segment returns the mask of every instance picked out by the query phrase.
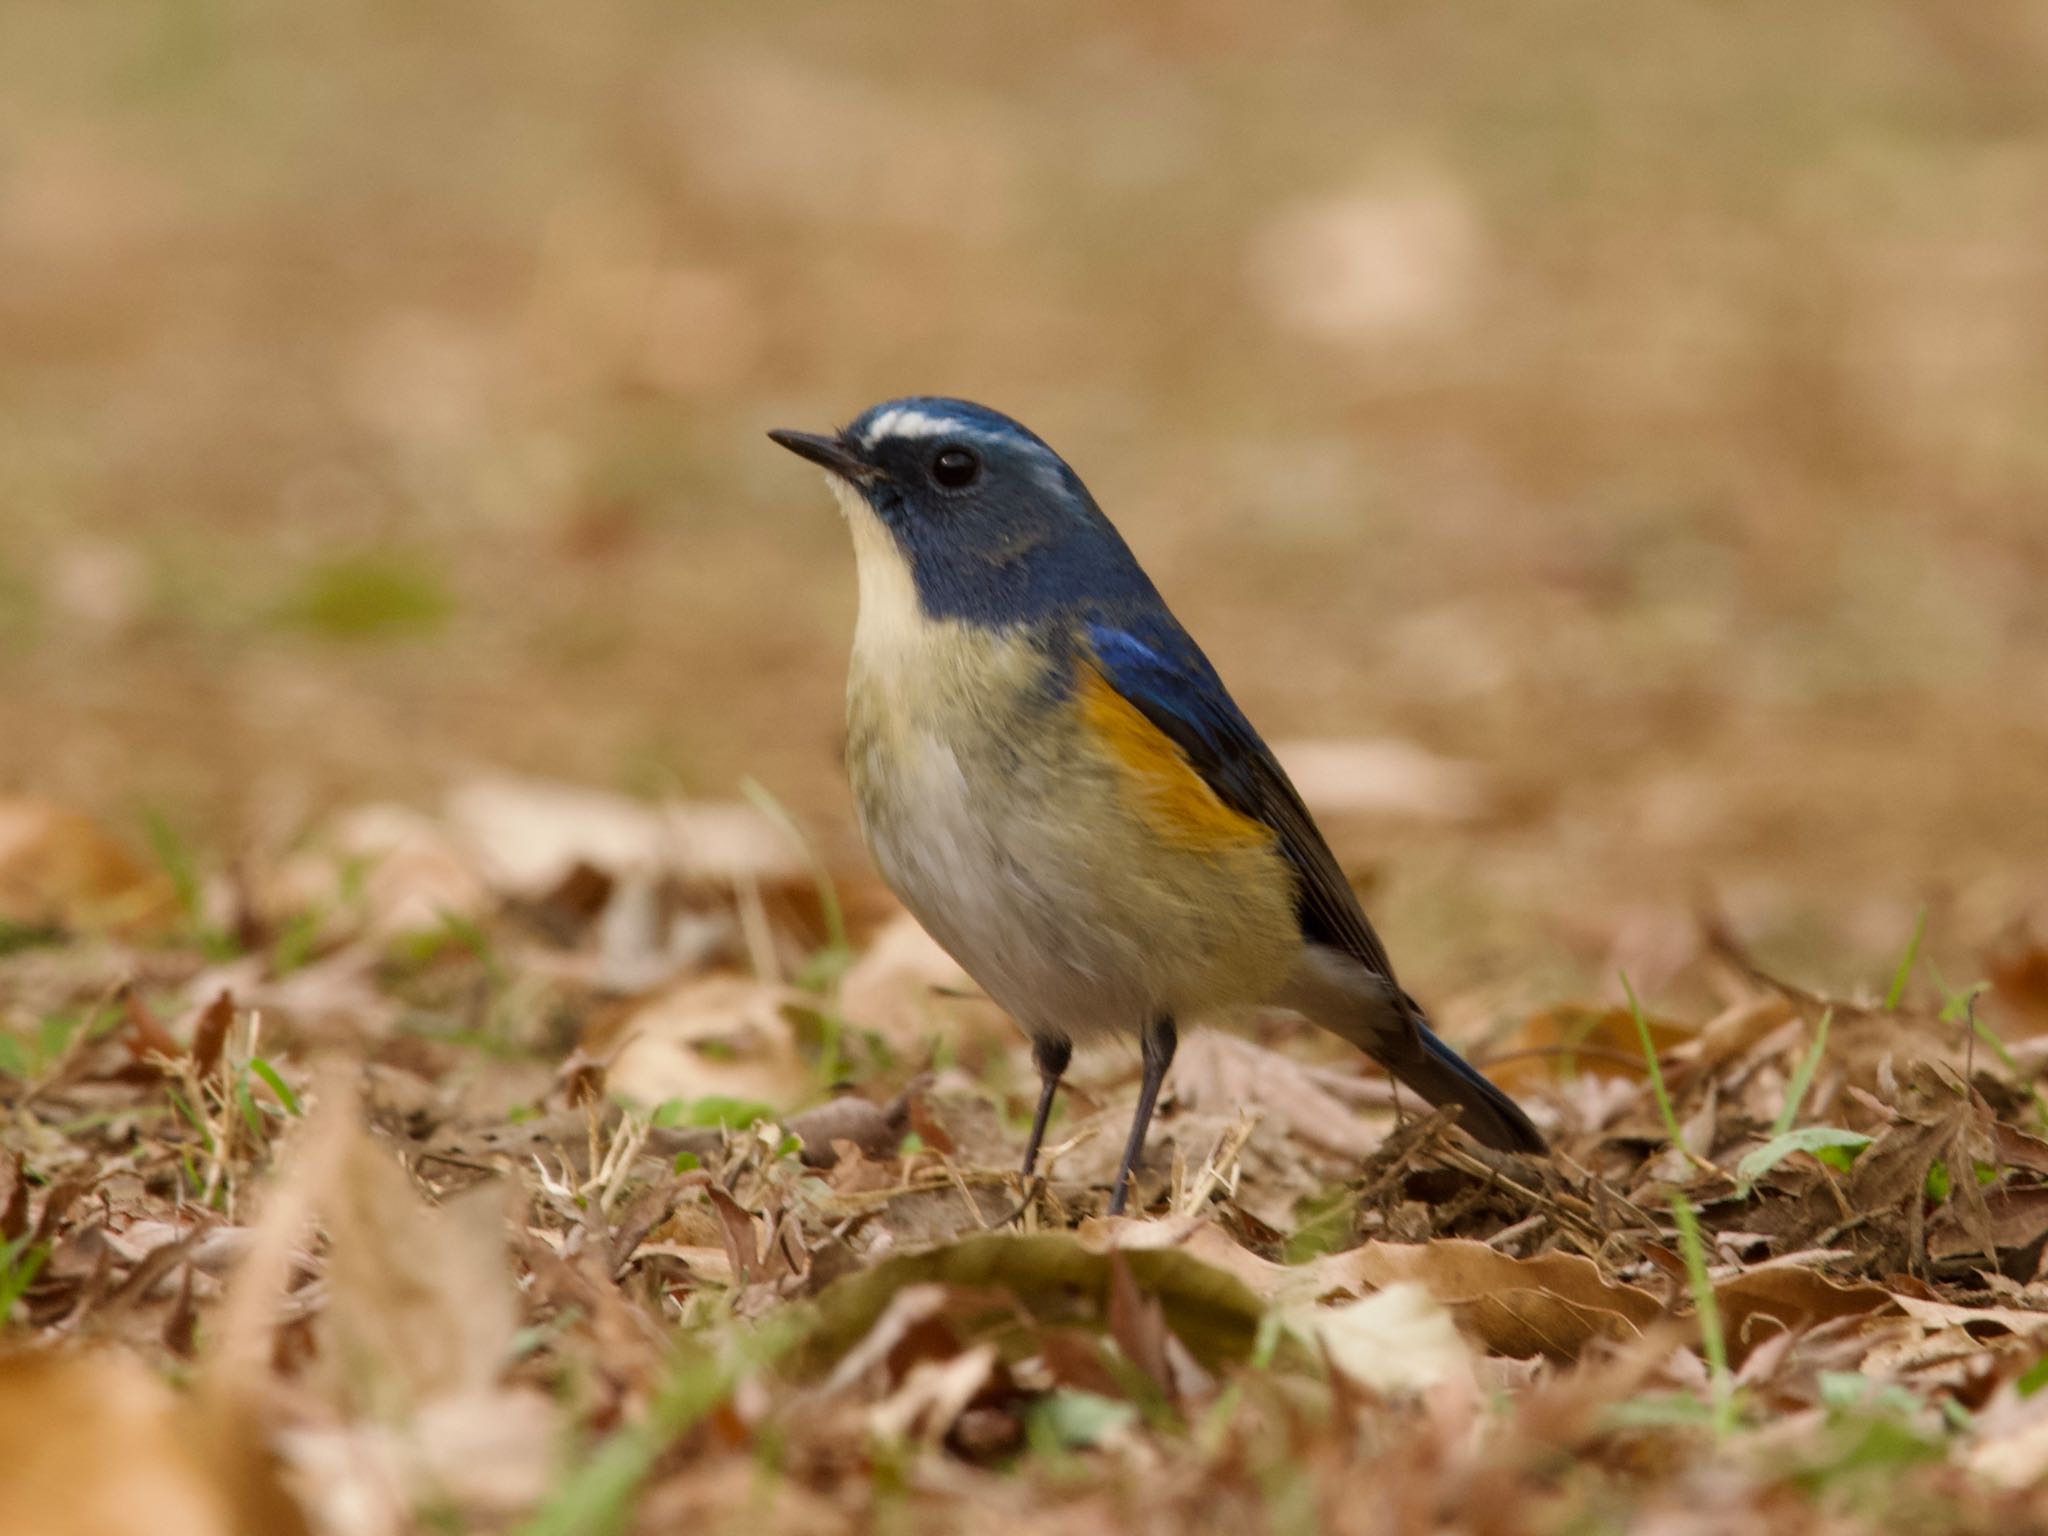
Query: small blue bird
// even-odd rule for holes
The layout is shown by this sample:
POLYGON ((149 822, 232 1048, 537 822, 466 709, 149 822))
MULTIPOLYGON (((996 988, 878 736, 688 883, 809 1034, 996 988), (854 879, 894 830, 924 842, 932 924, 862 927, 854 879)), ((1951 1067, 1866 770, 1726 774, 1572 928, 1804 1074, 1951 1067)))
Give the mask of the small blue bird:
POLYGON ((1030 1036, 1042 1086, 1023 1164, 1032 1173, 1058 1084, 1077 1040, 1137 1034, 1143 1086, 1108 1208, 1120 1213, 1182 1020, 1265 1004, 1292 1010, 1362 1049, 1430 1103, 1459 1105, 1463 1129, 1495 1149, 1541 1153, 1545 1142, 1519 1107, 1435 1035, 1398 983, 1386 952, 1291 782, 1073 470, 1038 436, 999 412, 963 400, 916 396, 876 405, 836 436, 774 430, 772 440, 824 469, 853 533, 860 596, 848 687, 848 765, 863 833, 884 879, 923 925, 1030 1036))

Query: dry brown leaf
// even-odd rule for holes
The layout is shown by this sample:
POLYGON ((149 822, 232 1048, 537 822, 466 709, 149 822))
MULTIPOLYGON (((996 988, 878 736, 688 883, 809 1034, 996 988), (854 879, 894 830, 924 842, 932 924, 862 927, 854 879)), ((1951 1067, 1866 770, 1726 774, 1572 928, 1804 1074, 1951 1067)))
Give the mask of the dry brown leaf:
MULTIPOLYGON (((1583 1076, 1640 1081, 1647 1075, 1632 1013, 1628 1009, 1597 1006, 1561 1006, 1532 1013, 1500 1048, 1487 1073, 1510 1092, 1537 1087, 1559 1076, 1583 1076)), ((1693 1031, 1653 1017, 1649 1022, 1653 1042, 1660 1053, 1670 1052, 1693 1038, 1693 1031)))
POLYGON ((1880 1286, 1839 1282, 1805 1266, 1779 1264, 1750 1270, 1716 1284, 1715 1294, 1732 1360, 1739 1366, 1754 1349, 1779 1332, 1796 1332, 1846 1317, 1878 1315, 1892 1310, 1892 1294, 1880 1286))
POLYGON ((904 1169, 897 1160, 879 1161, 870 1160, 859 1146, 851 1142, 842 1141, 832 1144, 836 1155, 829 1169, 828 1183, 837 1195, 850 1196, 903 1188, 905 1179, 904 1169))
POLYGON ((1089 1217, 1080 1224, 1075 1235, 1091 1250, 1181 1248, 1204 1263, 1233 1277, 1262 1300, 1282 1302, 1314 1301, 1336 1293, 1356 1294, 1361 1287, 1345 1274, 1332 1276, 1326 1267, 1335 1254, 1300 1266, 1279 1265, 1247 1250, 1203 1213, 1193 1213, 1159 1220, 1089 1217))
POLYGON ((1115 1245, 1121 1248, 1177 1247, 1241 1281, 1263 1299, 1297 1302, 1409 1283, 1419 1285, 1448 1310, 1467 1332, 1498 1353, 1523 1357, 1538 1354, 1570 1360, 1594 1340, 1634 1338, 1666 1315, 1663 1304, 1645 1291, 1606 1280, 1590 1260, 1560 1252, 1516 1259, 1478 1242, 1443 1238, 1420 1244, 1374 1242, 1295 1266, 1277 1265, 1245 1250, 1211 1222, 1085 1222, 1079 1235, 1093 1246, 1115 1245))
POLYGON ((1364 1158, 1377 1151, 1385 1140, 1386 1130, 1362 1119, 1327 1087, 1317 1069, 1305 1062, 1221 1030, 1191 1032, 1176 1055, 1171 1071, 1175 1100, 1187 1108, 1215 1114, 1235 1114, 1250 1106, 1292 1135, 1309 1144, 1349 1158, 1364 1158))
POLYGON ((181 1401, 142 1361, 121 1351, 41 1352, 0 1357, 0 1503, 8 1530, 31 1536, 126 1536, 140 1529, 164 1536, 290 1536, 304 1527, 263 1456, 254 1424, 181 1401))
POLYGON ((555 1408, 546 1395, 533 1388, 494 1388, 435 1397, 424 1403, 405 1426, 370 1421, 290 1428, 279 1438, 308 1495, 309 1504, 332 1529, 412 1530, 418 1508, 459 1509, 467 1517, 520 1514, 542 1498, 553 1484, 558 1426, 555 1408))
POLYGON ((843 1145, 850 1144, 867 1158, 888 1159, 894 1155, 911 1125, 909 1096, 901 1096, 889 1106, 878 1106, 856 1095, 844 1094, 783 1120, 783 1130, 800 1138, 802 1160, 807 1167, 832 1168, 843 1145))
POLYGON ((318 1080, 313 1111, 293 1141, 262 1202, 261 1213, 231 1278, 211 1331, 202 1384, 210 1399, 234 1404, 256 1400, 267 1384, 278 1323, 314 1211, 338 1182, 359 1136, 354 1077, 346 1072, 328 1070, 318 1080))
POLYGON ((1677 1085, 1695 1074, 1720 1068, 1741 1058, 1799 1016, 1790 1001, 1777 993, 1740 1001, 1721 1012, 1684 1043, 1669 1050, 1669 1075, 1677 1085))
POLYGON ((1561 1252, 1516 1259, 1476 1241, 1439 1239, 1416 1245, 1375 1242, 1316 1262, 1326 1283, 1340 1276, 1377 1288, 1404 1281, 1419 1284, 1450 1310, 1461 1326, 1495 1352, 1521 1357, 1540 1354, 1559 1359, 1574 1359, 1594 1339, 1628 1339, 1665 1316, 1665 1306, 1647 1292, 1606 1280, 1591 1260, 1561 1252))
POLYGON ((1362 1298, 1332 1306, 1297 1303, 1282 1313, 1296 1330, 1320 1342, 1332 1362, 1356 1381, 1381 1393, 1418 1393, 1448 1382, 1476 1391, 1477 1383, 1472 1352, 1444 1306, 1419 1285, 1399 1281, 1362 1298))
POLYGON ((922 1075, 907 1086, 901 1098, 910 1129, 920 1137, 927 1149, 944 1157, 957 1157, 961 1148, 952 1133, 940 1120, 935 1112, 928 1090, 932 1083, 931 1075, 922 1075))
POLYGON ((763 885, 806 881, 810 876, 801 850, 787 831, 762 811, 743 803, 668 803, 658 806, 575 785, 502 776, 478 778, 453 790, 448 800, 449 821, 474 850, 493 886, 531 901, 545 898, 585 864, 616 878, 632 871, 672 873, 682 879, 763 885))
POLYGON ((912 1365, 895 1391, 872 1408, 868 1419, 875 1434, 885 1439, 904 1439, 914 1434, 932 1444, 949 1434, 972 1402, 993 1384, 999 1369, 998 1350, 993 1343, 984 1342, 970 1346, 947 1360, 923 1360, 912 1365))
POLYGON ((827 1396, 863 1389, 885 1389, 898 1378, 913 1354, 921 1356, 933 1349, 951 1350, 953 1340, 950 1331, 933 1327, 947 1310, 954 1293, 943 1283, 913 1283, 898 1290, 876 1316, 864 1335, 841 1357, 820 1391, 827 1396))
POLYGON ((1977 1191, 1979 1208, 1974 1219, 1966 1219, 1957 1201, 1945 1205, 1928 1227, 1928 1252, 1935 1260, 1984 1255, 1987 1244, 1998 1253, 2024 1252, 2039 1245, 2048 1235, 2048 1188, 1999 1188, 1977 1191))
POLYGON ((812 1001, 798 990, 734 976, 716 976, 682 983, 660 993, 631 1011, 616 1027, 617 1045, 606 1072, 609 1089, 648 1108, 671 1099, 690 1101, 713 1096, 786 1108, 811 1092, 811 1077, 798 1050, 794 1028, 785 1010, 812 1001))
POLYGON ((1482 770, 1475 765, 1442 757, 1413 742, 1395 738, 1351 740, 1298 739, 1275 744, 1274 751, 1311 812, 1324 816, 1369 815, 1443 822, 1464 822, 1484 817, 1495 801, 1482 770))
POLYGON ((778 1536, 846 1536, 850 1524, 845 1499, 815 1492, 798 1479, 763 1476, 756 1458, 740 1456, 681 1458, 644 1494, 631 1530, 637 1536, 672 1536, 679 1532, 722 1533, 733 1527, 735 1511, 745 1511, 745 1528, 778 1536))
POLYGON ((213 1077, 219 1071, 228 1034, 236 1017, 236 1009, 232 992, 223 988, 200 1012, 192 1028, 190 1053, 193 1072, 202 1080, 213 1077))
POLYGON ((1951 1327, 1968 1330, 1975 1334, 2007 1333, 2023 1338, 2038 1338, 2048 1333, 2048 1312, 2001 1307, 1972 1307, 1916 1296, 1899 1291, 1892 1294, 1895 1304, 1914 1319, 1931 1327, 1951 1327))
POLYGON ((553 891, 541 909, 556 932, 566 938, 579 930, 572 913, 594 884, 605 887, 605 896, 595 916, 595 955, 589 967, 590 980, 599 990, 625 996, 648 992, 698 968, 731 941, 733 924, 721 918, 693 921, 670 910, 661 877, 651 870, 629 870, 614 877, 596 872, 589 865, 579 865, 567 880, 553 891))
POLYGON ((7 1199, 0 1207, 0 1243, 10 1242, 27 1232, 30 1181, 26 1175, 25 1154, 17 1150, 11 1153, 11 1163, 7 1199))
POLYGON ((739 1280, 732 1267, 731 1255, 726 1249, 664 1242, 644 1242, 635 1252, 642 1256, 658 1256, 672 1259, 683 1265, 690 1275, 704 1282, 721 1286, 732 1286, 739 1280))
POLYGON ((1916 1389, 1957 1388, 1994 1365, 1997 1354, 2020 1349, 2020 1340, 1991 1332, 1981 1338, 1962 1326, 1923 1327, 1910 1320, 1895 1331, 1882 1322, 1869 1324, 1868 1347, 1855 1366, 1859 1373, 1874 1380, 1896 1380, 1909 1383, 1916 1389))
POLYGON ((382 938, 441 929, 451 917, 470 920, 482 917, 492 901, 476 855, 440 821, 414 809, 393 804, 372 804, 346 812, 324 835, 317 850, 300 855, 283 866, 270 893, 271 902, 288 911, 317 911, 342 907, 346 890, 356 891, 371 937, 382 938))
POLYGON ((343 1172, 324 1204, 330 1243, 327 1304, 318 1323, 323 1375, 337 1404, 374 1418, 404 1422, 432 1400, 488 1392, 506 1364, 518 1312, 506 1245, 507 1190, 488 1181, 438 1207, 426 1205, 389 1149, 359 1132, 346 1150, 343 1172))
POLYGON ((0 796, 0 921, 26 928, 109 928, 132 934, 161 932, 175 916, 175 897, 167 877, 139 861, 88 817, 39 799, 0 796))
POLYGON ((922 1050, 934 1038, 957 1045, 969 1040, 1009 1041, 1016 1032, 1001 1010, 984 996, 962 969, 908 913, 897 912, 880 931, 840 981, 838 1011, 847 1022, 880 1035, 900 1051, 922 1050))
POLYGON ((274 1427, 275 1445, 293 1468, 297 1485, 327 1528, 395 1532, 409 1527, 415 1510, 431 1504, 479 1517, 524 1509, 546 1490, 558 1428, 555 1406, 542 1393, 501 1383, 519 1313, 507 1249, 507 1189, 491 1180, 438 1207, 426 1204, 389 1150, 359 1129, 351 1078, 337 1073, 322 1080, 318 1108, 251 1241, 251 1256, 234 1279, 204 1383, 211 1402, 272 1401, 270 1341, 305 1219, 314 1208, 323 1212, 329 1238, 324 1304, 315 1320, 316 1376, 341 1419, 295 1412, 274 1427))
POLYGON ((132 1057, 139 1062, 146 1062, 153 1058, 172 1059, 181 1054, 181 1049, 167 1028, 145 1001, 139 991, 131 987, 123 990, 121 997, 123 1020, 121 1039, 132 1057))
POLYGON ((747 1212, 724 1190, 710 1184, 705 1191, 718 1215, 726 1244, 726 1251, 730 1266, 740 1285, 750 1284, 757 1277, 760 1266, 758 1236, 753 1216, 747 1212))
POLYGON ((2000 1167, 2021 1169, 2038 1174, 2048 1174, 2048 1141, 2001 1120, 1994 1122, 1988 1127, 1992 1142, 1992 1154, 2000 1167))
POLYGON ((1991 975, 1998 1000, 2012 1008, 2023 1024, 2020 1029, 2007 1031, 2008 1036, 2036 1034, 2048 1029, 2048 945, 2030 941, 1997 957, 1992 966, 1991 975))
POLYGON ((1110 1281, 1106 1320, 1109 1333, 1126 1359, 1141 1371, 1161 1393, 1171 1398, 1174 1384, 1167 1353, 1168 1331, 1162 1304, 1156 1296, 1147 1296, 1138 1288, 1122 1249, 1112 1249, 1110 1256, 1110 1281))
POLYGON ((2038 1391, 2023 1397, 2014 1383, 2006 1383, 1970 1424, 1973 1442, 1966 1456, 1972 1471, 2006 1488, 2039 1488, 2048 1478, 2048 1392, 2038 1391))
POLYGON ((648 805, 624 797, 575 785, 491 775, 473 780, 450 791, 446 805, 449 823, 480 860, 487 879, 495 888, 532 901, 545 898, 585 864, 615 877, 627 871, 655 869, 663 863, 659 818, 648 805))
POLYGON ((378 951, 369 945, 348 945, 281 976, 273 976, 261 956, 250 956, 208 969, 195 978, 189 990, 200 997, 231 989, 240 1007, 289 1021, 296 1038, 318 1037, 358 1042, 385 1034, 402 1013, 399 1003, 380 983, 378 951))

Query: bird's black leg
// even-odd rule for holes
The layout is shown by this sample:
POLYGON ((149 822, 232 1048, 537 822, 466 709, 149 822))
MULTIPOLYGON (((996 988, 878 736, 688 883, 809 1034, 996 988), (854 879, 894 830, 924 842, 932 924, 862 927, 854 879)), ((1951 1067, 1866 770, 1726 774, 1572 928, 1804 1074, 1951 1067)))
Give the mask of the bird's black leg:
POLYGON ((1068 1040, 1043 1037, 1033 1041, 1033 1057, 1042 1078, 1041 1091, 1024 1156, 1022 1174, 1027 1179, 1032 1175, 1060 1080, 1070 1061, 1072 1048, 1068 1040))
POLYGON ((1129 1139, 1117 1174, 1108 1213, 1117 1216, 1124 1211, 1130 1175, 1142 1152, 1146 1135, 1163 1079, 1175 1053, 1177 1042, 1176 1026, 1170 1017, 1161 1017, 1146 1027, 1142 1042, 1142 1070, 1141 1091, 1129 1139))

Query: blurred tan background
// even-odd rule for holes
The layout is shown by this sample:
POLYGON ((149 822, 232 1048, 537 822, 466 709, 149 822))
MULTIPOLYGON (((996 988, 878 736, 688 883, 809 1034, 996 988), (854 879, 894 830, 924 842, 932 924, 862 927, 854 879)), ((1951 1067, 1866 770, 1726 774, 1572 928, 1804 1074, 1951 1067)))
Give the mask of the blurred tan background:
POLYGON ((749 774, 796 810, 837 858, 854 855, 837 754, 852 558, 818 479, 762 440, 767 426, 825 427, 892 393, 963 393, 1021 416, 1074 462, 1272 739, 1398 742, 1423 754, 1333 830, 1422 986, 1654 967, 1709 892, 1785 962, 1863 978, 1931 901, 1938 931, 1987 945, 2048 907, 2048 10, 2013 0, 1668 7, 1604 0, 1505 8, 1176 5, 983 6, 195 0, 9 0, 0 81, 0 787, 59 797, 132 830, 151 812, 208 848, 282 845, 336 807, 390 795, 422 803, 486 765, 636 792, 728 795, 749 774))

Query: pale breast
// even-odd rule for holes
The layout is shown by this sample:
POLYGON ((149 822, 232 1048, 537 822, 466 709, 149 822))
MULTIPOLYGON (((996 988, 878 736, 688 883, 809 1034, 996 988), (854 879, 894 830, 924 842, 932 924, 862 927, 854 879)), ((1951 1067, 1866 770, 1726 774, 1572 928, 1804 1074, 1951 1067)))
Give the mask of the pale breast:
POLYGON ((910 910, 995 1000, 1034 1033, 1073 1036, 1136 1030, 1161 1012, 1185 1017, 1260 1000, 1278 988, 1299 947, 1290 882, 1270 846, 1249 841, 1206 851, 1162 841, 1146 808, 1132 801, 1126 768, 1107 758, 1083 726, 1072 696, 1046 676, 1053 663, 1024 640, 957 625, 925 625, 915 635, 896 625, 886 655, 857 647, 849 688, 849 767, 865 836, 884 877, 910 910))

